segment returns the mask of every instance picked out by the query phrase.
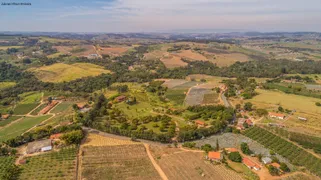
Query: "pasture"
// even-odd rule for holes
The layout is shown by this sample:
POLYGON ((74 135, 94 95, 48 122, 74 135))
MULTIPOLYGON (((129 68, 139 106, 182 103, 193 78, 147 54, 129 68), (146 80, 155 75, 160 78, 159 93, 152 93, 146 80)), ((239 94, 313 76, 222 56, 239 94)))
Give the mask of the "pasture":
POLYGON ((41 105, 29 114, 33 115, 38 115, 38 114, 41 110, 47 106, 47 104, 43 103, 45 104, 41 104, 41 105))
POLYGON ((223 165, 214 165, 204 159, 204 152, 192 152, 184 151, 177 149, 173 148, 169 148, 162 146, 151 146, 151 151, 155 159, 162 169, 168 178, 169 179, 182 180, 191 179, 195 180, 204 179, 226 180, 243 179, 239 174, 227 168, 223 165))
POLYGON ((182 58, 190 59, 194 60, 207 61, 208 59, 203 55, 197 52, 193 52, 192 50, 184 50, 176 54, 182 58))
POLYGON ((48 115, 45 115, 47 116, 31 117, 25 117, 17 122, 14 123, 7 126, 3 128, 0 128, 0 142, 13 138, 22 134, 26 131, 38 124, 46 120, 50 117, 52 116, 48 115))
POLYGON ((129 50, 131 48, 127 47, 97 47, 99 54, 106 55, 115 56, 119 56, 123 54, 129 50))
POLYGON ((74 146, 69 146, 71 147, 66 147, 62 149, 57 152, 51 152, 35 156, 27 157, 27 163, 20 166, 22 169, 19 179, 24 180, 35 180, 33 179, 42 180, 40 179, 47 180, 56 180, 60 179, 69 180, 74 180, 76 177, 76 159, 78 148, 74 146))
POLYGON ((87 63, 81 63, 69 64, 57 63, 49 66, 45 66, 38 68, 32 68, 28 70, 32 72, 36 75, 36 77, 42 81, 47 82, 54 82, 54 83, 67 81, 66 82, 85 77, 92 76, 97 76, 104 73, 110 73, 110 71, 105 69, 102 67, 93 64, 87 63))
POLYGON ((82 147, 81 165, 81 179, 93 179, 97 180, 116 179, 138 179, 142 180, 157 179, 161 179, 147 155, 144 145, 140 144, 134 144, 130 145, 125 145, 103 146, 86 146, 82 147))
POLYGON ((28 113, 39 105, 39 103, 34 103, 30 104, 19 104, 15 107, 13 111, 15 115, 23 115, 28 114, 28 113))
POLYGON ((246 55, 239 53, 231 53, 229 54, 216 54, 213 59, 210 60, 210 62, 215 63, 217 66, 222 67, 229 66, 237 62, 244 62, 249 61, 249 57, 246 55))
POLYGON ((180 57, 176 55, 171 54, 167 54, 165 55, 160 59, 164 64, 167 68, 174 68, 187 66, 187 63, 181 60, 181 57, 180 57))
POLYGON ((59 104, 51 110, 51 113, 59 113, 64 112, 70 110, 71 110, 71 108, 74 103, 70 102, 63 102, 59 104))
POLYGON ((96 51, 93 45, 83 45, 79 46, 53 46, 53 48, 55 48, 61 53, 66 54, 70 54, 70 53, 75 56, 81 57, 82 56, 87 56, 91 54, 96 54, 96 51))
POLYGON ((0 91, 4 89, 12 87, 16 85, 16 83, 14 82, 0 82, 0 91))

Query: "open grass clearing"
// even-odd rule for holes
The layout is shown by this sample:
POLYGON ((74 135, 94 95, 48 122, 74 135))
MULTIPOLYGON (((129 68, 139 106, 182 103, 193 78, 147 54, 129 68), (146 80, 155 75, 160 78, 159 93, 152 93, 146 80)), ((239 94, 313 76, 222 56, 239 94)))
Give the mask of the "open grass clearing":
POLYGON ((57 63, 49 66, 45 66, 38 68, 32 68, 28 70, 32 72, 36 75, 36 77, 42 81, 47 82, 52 82, 56 83, 59 82, 70 81, 81 78, 91 76, 97 76, 104 73, 110 73, 110 71, 105 69, 102 67, 93 64, 87 63, 81 63, 69 64, 57 63))
POLYGON ((53 108, 50 112, 53 113, 59 113, 64 112, 70 110, 72 106, 74 103, 72 102, 63 102, 59 104, 53 108))
POLYGON ((14 82, 0 82, 0 91, 4 89, 12 87, 16 85, 16 83, 14 82))
POLYGON ((4 128, 0 129, 0 142, 13 138, 22 134, 29 129, 42 122, 46 120, 52 116, 50 115, 45 115, 47 116, 31 117, 25 117, 21 120, 19 120, 19 122, 14 123, 4 128))
POLYGON ((0 127, 6 126, 6 125, 10 124, 10 123, 15 121, 23 117, 17 116, 10 116, 9 118, 4 120, 0 120, 0 127))
POLYGON ((27 114, 32 110, 37 107, 40 103, 34 103, 30 104, 19 104, 15 107, 13 111, 15 115, 23 115, 27 114))
POLYGON ((165 55, 160 59, 164 64, 167 68, 174 68, 187 66, 187 63, 181 60, 181 57, 180 57, 176 55, 171 54, 167 54, 165 55))

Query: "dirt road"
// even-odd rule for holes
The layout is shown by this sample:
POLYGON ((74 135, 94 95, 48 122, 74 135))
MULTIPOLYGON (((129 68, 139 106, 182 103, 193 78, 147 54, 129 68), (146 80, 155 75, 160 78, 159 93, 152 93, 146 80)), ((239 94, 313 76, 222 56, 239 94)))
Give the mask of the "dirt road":
POLYGON ((149 144, 144 143, 144 145, 146 149, 147 154, 156 170, 157 170, 159 174, 163 180, 168 180, 167 176, 166 175, 158 164, 157 164, 152 155, 149 148, 149 144))

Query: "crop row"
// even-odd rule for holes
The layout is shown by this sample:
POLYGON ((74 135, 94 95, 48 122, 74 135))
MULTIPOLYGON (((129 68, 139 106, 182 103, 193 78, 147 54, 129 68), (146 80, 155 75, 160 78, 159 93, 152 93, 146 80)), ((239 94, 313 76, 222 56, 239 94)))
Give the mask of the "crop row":
POLYGON ((267 130, 257 127, 253 127, 245 131, 244 135, 258 142, 268 148, 274 151, 282 156, 286 158, 293 164, 299 166, 305 166, 308 170, 317 175, 321 177, 321 159, 318 158, 314 156, 305 150, 282 138, 272 133, 267 130))

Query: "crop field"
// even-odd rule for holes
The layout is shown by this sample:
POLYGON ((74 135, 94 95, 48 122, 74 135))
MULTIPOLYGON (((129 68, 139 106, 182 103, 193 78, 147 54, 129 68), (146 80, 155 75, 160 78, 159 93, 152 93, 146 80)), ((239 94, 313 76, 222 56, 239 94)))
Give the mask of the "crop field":
POLYGON ((41 110, 47 106, 47 104, 46 105, 45 103, 41 105, 29 114, 33 115, 38 115, 38 114, 41 110))
POLYGON ((19 102, 21 103, 19 104, 29 104, 36 103, 40 102, 42 97, 42 93, 38 92, 27 92, 29 93, 24 93, 18 96, 23 100, 19 102))
POLYGON ((202 84, 202 82, 191 81, 187 81, 189 82, 186 82, 182 84, 178 85, 172 88, 175 89, 188 89, 194 86, 202 84))
POLYGON ((305 85, 307 89, 311 90, 315 90, 320 91, 321 89, 321 85, 305 84, 307 85, 305 85))
POLYGON ((189 92, 186 96, 185 101, 185 105, 189 106, 198 105, 202 104, 203 100, 205 94, 209 94, 211 91, 212 90, 202 88, 194 87, 192 87, 189 92))
POLYGON ((138 144, 142 144, 140 143, 128 140, 118 139, 104 136, 92 133, 89 133, 87 137, 86 136, 86 140, 83 145, 84 146, 114 146, 125 145, 138 144))
POLYGON ((0 142, 4 141, 8 139, 13 138, 20 135, 29 129, 51 117, 50 115, 45 115, 47 116, 33 117, 25 117, 21 120, 4 128, 0 129, 0 142))
POLYGON ((82 45, 80 46, 56 46, 52 47, 55 48, 60 52, 64 54, 67 54, 72 53, 72 55, 77 56, 87 56, 91 54, 96 54, 96 52, 93 45, 82 45))
POLYGON ((35 74, 38 79, 45 82, 57 82, 70 81, 81 78, 91 76, 97 76, 103 73, 110 73, 110 71, 105 69, 102 67, 93 64, 87 63, 81 63, 69 64, 58 63, 51 65, 38 68, 34 69, 36 68, 28 69, 35 74))
POLYGON ((311 154, 305 150, 282 138, 264 129, 258 127, 254 127, 247 130, 246 130, 244 134, 248 137, 256 141, 286 158, 293 164, 299 166, 303 166, 306 168, 311 172, 320 177, 321 177, 321 169, 319 168, 321 165, 321 159, 311 154))
POLYGON ((169 68, 183 67, 187 65, 187 63, 181 60, 181 57, 174 55, 166 55, 160 59, 168 69, 169 68))
MULTIPOLYGON (((170 89, 174 88, 175 87, 183 84, 188 82, 188 81, 181 79, 164 79, 165 82, 164 81, 163 86, 168 87, 170 89)), ((163 80, 163 79, 159 79, 162 80, 163 80)))
POLYGON ((50 111, 53 113, 59 113, 64 112, 70 109, 71 109, 71 108, 74 103, 70 102, 63 102, 59 104, 50 111))
POLYGON ((203 99, 202 104, 215 104, 219 102, 219 94, 217 93, 211 92, 213 93, 205 94, 204 95, 203 99))
POLYGON ((5 125, 12 123, 10 122, 14 122, 14 121, 19 119, 23 117, 17 116, 10 116, 9 118, 5 120, 1 120, 0 123, 0 127, 7 126, 5 125))
POLYGON ((129 48, 127 47, 107 47, 109 48, 102 47, 98 47, 100 48, 96 48, 100 50, 98 51, 100 54, 104 54, 114 56, 119 56, 123 54, 128 51, 129 48))
POLYGON ((4 89, 12 87, 16 85, 16 83, 14 82, 0 82, 0 91, 4 89))
POLYGON ((138 179, 142 180, 153 179, 161 179, 158 173, 155 169, 147 155, 144 145, 140 144, 135 144, 131 145, 126 145, 104 146, 100 147, 96 146, 86 146, 82 148, 81 167, 81 179, 93 179, 97 180, 116 179, 138 179))
POLYGON ((7 171, 7 167, 14 164, 15 158, 13 156, 5 157, 7 156, 4 156, 0 157, 0 178, 3 174, 3 173, 7 171))
POLYGON ((207 59, 206 57, 201 54, 197 52, 194 52, 190 50, 184 50, 180 52, 177 55, 181 56, 183 58, 197 60, 206 61, 207 59))
POLYGON ((27 163, 21 166, 22 170, 19 179, 24 180, 61 180, 59 179, 74 180, 76 177, 76 159, 78 148, 73 146, 64 148, 57 152, 51 152, 40 155, 28 157, 27 159, 27 163))
POLYGON ((261 104, 267 106, 277 106, 281 105, 283 108, 287 108, 291 110, 295 109, 296 111, 315 113, 321 113, 321 108, 316 106, 315 103, 320 101, 319 99, 315 98, 308 97, 296 95, 288 94, 276 91, 270 91, 258 89, 256 90, 259 94, 249 101, 260 107, 261 104))
MULTIPOLYGON (((168 150, 164 150, 161 154, 157 153, 162 150, 156 149, 155 150, 156 146, 152 146, 151 150, 156 158, 157 163, 158 163, 168 178, 168 179, 183 180, 213 179, 214 180, 226 180, 243 179, 239 174, 227 168, 223 165, 214 165, 210 163, 204 159, 204 153, 200 152, 187 152, 175 149, 176 148, 171 148, 168 150)), ((160 146, 157 148, 166 148, 160 146)))
POLYGON ((222 67, 229 66, 235 63, 236 62, 244 62, 249 61, 249 57, 243 54, 239 53, 233 53, 229 54, 217 54, 215 55, 215 59, 209 61, 216 64, 217 66, 222 67))
POLYGON ((37 107, 40 104, 38 103, 34 103, 32 104, 18 104, 14 109, 14 114, 17 115, 24 115, 28 113, 33 109, 37 107))
POLYGON ((175 105, 183 105, 185 98, 186 95, 185 95, 187 91, 187 88, 186 90, 182 89, 169 89, 168 91, 167 89, 166 95, 166 99, 167 97, 170 101, 174 102, 175 105))

